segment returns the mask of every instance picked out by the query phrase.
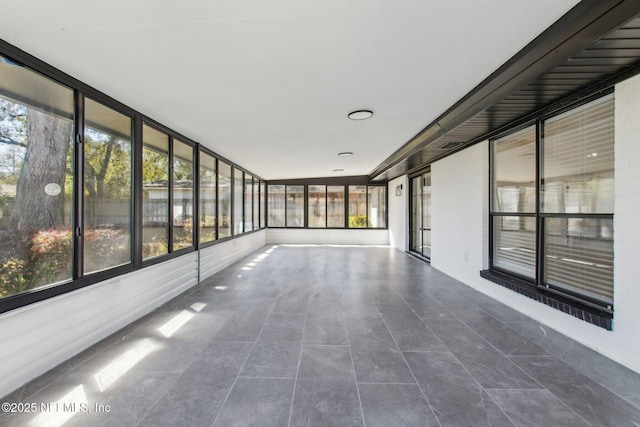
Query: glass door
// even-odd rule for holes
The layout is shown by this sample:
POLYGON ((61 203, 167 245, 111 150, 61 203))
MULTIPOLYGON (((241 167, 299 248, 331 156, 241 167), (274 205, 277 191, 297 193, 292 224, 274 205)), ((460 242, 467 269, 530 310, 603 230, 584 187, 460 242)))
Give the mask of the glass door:
POLYGON ((422 174, 422 201, 422 255, 426 258, 431 259, 431 175, 430 171, 422 174))
POLYGON ((410 250, 428 259, 431 257, 431 173, 429 171, 411 179, 411 237, 410 250))

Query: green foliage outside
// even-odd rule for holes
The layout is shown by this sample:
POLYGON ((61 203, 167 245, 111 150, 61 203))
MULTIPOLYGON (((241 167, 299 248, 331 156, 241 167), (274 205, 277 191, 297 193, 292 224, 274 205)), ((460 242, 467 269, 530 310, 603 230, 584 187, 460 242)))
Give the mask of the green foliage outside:
POLYGON ((349 228, 366 228, 367 224, 367 220, 366 215, 356 215, 354 216, 349 216, 349 228))

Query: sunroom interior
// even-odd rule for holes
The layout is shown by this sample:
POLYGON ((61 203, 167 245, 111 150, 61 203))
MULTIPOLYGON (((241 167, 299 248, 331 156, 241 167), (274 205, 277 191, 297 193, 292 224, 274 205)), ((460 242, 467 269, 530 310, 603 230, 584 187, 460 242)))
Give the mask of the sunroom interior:
MULTIPOLYGON (((102 5, 80 5, 58 0, 4 5, 5 24, 0 32, 0 340, 0 396, 28 398, 29 385, 153 313, 210 287, 227 289, 221 278, 241 276, 271 254, 286 253, 299 264, 277 270, 301 279, 323 273, 304 257, 328 250, 317 262, 337 262, 334 280, 353 280, 344 261, 353 255, 359 275, 376 272, 388 288, 372 288, 374 311, 396 339, 391 309, 396 281, 427 298, 430 293, 477 292, 483 304, 501 303, 540 326, 517 332, 617 395, 618 420, 640 422, 640 289, 636 282, 640 229, 636 159, 640 154, 640 7, 635 1, 479 2, 334 2, 318 4, 201 2, 136 4, 118 0, 102 5), (562 357, 562 340, 585 351, 562 357), (540 343, 553 334, 553 352, 540 343), (451 281, 451 292, 439 289, 451 281)), ((360 408, 360 424, 374 424, 370 404, 361 391, 378 382, 358 379, 357 353, 350 353, 360 408)), ((296 397, 305 384, 294 371, 288 425, 304 424, 296 397)), ((447 425, 433 397, 422 387, 431 422, 447 425)), ((512 424, 522 425, 498 392, 488 393, 512 424)), ((449 347, 439 318, 432 326, 423 318, 419 326, 435 332, 444 347, 449 347)), ((411 357, 395 339, 415 382, 422 386, 411 357)), ((223 426, 230 411, 223 406, 209 421, 223 426)), ((301 335, 296 362, 303 367, 308 346, 301 335)), ((347 337, 356 329, 354 318, 345 314, 347 337)), ((587 425, 590 418, 560 398, 587 425)), ((137 426, 146 414, 125 421, 137 426)), ((271 277, 266 275, 264 286, 278 286, 271 277)), ((297 288, 288 282, 281 287, 295 294, 297 288)))

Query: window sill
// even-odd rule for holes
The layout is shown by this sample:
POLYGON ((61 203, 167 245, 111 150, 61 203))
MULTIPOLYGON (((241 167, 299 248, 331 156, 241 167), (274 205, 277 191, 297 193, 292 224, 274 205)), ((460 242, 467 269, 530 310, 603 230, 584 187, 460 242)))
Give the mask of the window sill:
POLYGON ((582 304, 578 302, 554 293, 549 292, 524 281, 499 272, 488 270, 480 271, 480 276, 490 281, 558 310, 571 315, 591 324, 608 330, 612 330, 613 314, 582 304))

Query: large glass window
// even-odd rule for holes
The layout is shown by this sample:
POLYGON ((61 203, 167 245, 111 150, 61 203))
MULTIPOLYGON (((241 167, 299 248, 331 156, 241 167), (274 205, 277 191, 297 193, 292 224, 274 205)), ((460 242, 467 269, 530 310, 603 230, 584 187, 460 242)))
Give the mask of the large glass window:
POLYGON ((244 228, 245 232, 253 230, 253 177, 245 172, 244 177, 244 200, 245 204, 244 211, 244 228))
POLYGON ((234 235, 238 235, 243 233, 243 218, 244 202, 243 198, 244 192, 243 172, 235 167, 234 170, 234 175, 233 186, 234 190, 233 199, 233 212, 234 235))
POLYGON ((386 208, 386 186, 376 185, 330 185, 318 184, 298 185, 269 184, 268 189, 268 227, 300 227, 317 228, 343 228, 347 225, 351 228, 386 228, 387 215, 386 208))
POLYGON ((367 194, 366 189, 367 187, 363 185, 359 185, 355 186, 349 186, 348 202, 349 204, 349 228, 367 228, 367 205, 366 198, 367 194))
POLYGON ((143 260, 168 253, 169 245, 169 136, 145 124, 143 130, 143 228, 142 232, 143 240, 143 260))
POLYGON ((117 112, 97 102, 87 98, 85 102, 84 161, 84 272, 89 273, 103 270, 131 262, 132 253, 131 246, 131 212, 132 196, 131 185, 132 179, 131 118, 117 112))
POLYGON ((199 218, 200 234, 199 239, 200 243, 210 242, 216 239, 216 211, 217 207, 216 192, 216 160, 213 156, 201 151, 200 154, 200 184, 199 207, 199 218))
POLYGON ((304 227, 304 185, 286 185, 286 227, 304 227))
POLYGON ((285 185, 268 185, 268 223, 270 227, 285 227, 285 185))
POLYGON ((534 125, 523 130, 493 142, 493 149, 493 266, 531 279, 535 278, 536 252, 536 223, 535 219, 536 205, 536 131, 534 125))
POLYGON ((493 172, 492 247, 492 267, 529 278, 537 284, 586 300, 610 307, 613 303, 613 261, 614 141, 613 96, 609 95, 539 123, 543 138, 536 137, 535 127, 531 127, 492 143, 493 172), (540 164, 539 182, 536 181, 536 160, 540 164))
POLYGON ((233 195, 236 190, 236 228, 249 231, 265 225, 265 183, 258 180, 237 170, 236 189, 232 185, 232 166, 201 150, 201 161, 196 165, 195 142, 175 139, 174 133, 156 124, 146 123, 144 118, 93 90, 65 79, 72 87, 63 85, 0 54, 0 242, 0 308, 2 312, 127 272, 137 267, 140 260, 154 262, 173 251, 193 247, 196 234, 203 243, 232 235, 233 195), (199 218, 195 218, 195 181, 200 182, 198 197, 199 218), (140 240, 134 239, 133 228, 141 224, 140 240), (141 140, 134 143, 134 129, 139 129, 141 140), (193 233, 196 220, 199 233, 193 233))
POLYGON ((266 210, 265 205, 266 189, 266 185, 264 181, 260 181, 260 195, 259 199, 260 211, 260 228, 262 228, 266 227, 266 210))
POLYGON ((254 178, 253 189, 253 229, 256 230, 260 228, 260 221, 259 217, 260 213, 260 205, 259 201, 260 197, 260 184, 258 179, 254 178))
POLYGON ((326 199, 327 189, 325 185, 308 185, 308 227, 313 228, 326 228, 327 212, 327 197, 326 199))
POLYGON ((610 95, 543 122, 544 138, 542 142, 542 210, 544 237, 543 281, 546 285, 585 295, 608 304, 613 304, 613 219, 614 197, 614 135, 613 96, 610 95))
POLYGON ((222 161, 218 161, 218 217, 218 238, 222 238, 231 236, 231 222, 232 212, 231 201, 232 189, 231 184, 232 170, 230 165, 222 161))
POLYGON ((327 227, 334 228, 345 228, 345 186, 327 186, 327 227))
POLYGON ((367 228, 386 228, 386 186, 367 186, 367 228))
POLYGON ((192 146, 174 139, 173 147, 173 250, 189 247, 193 245, 193 219, 194 172, 193 157, 194 151, 192 146))
POLYGON ((0 299, 40 287, 67 281, 72 278, 73 255, 73 240, 72 236, 74 183, 73 176, 73 91, 0 56, 0 241, 0 299))

